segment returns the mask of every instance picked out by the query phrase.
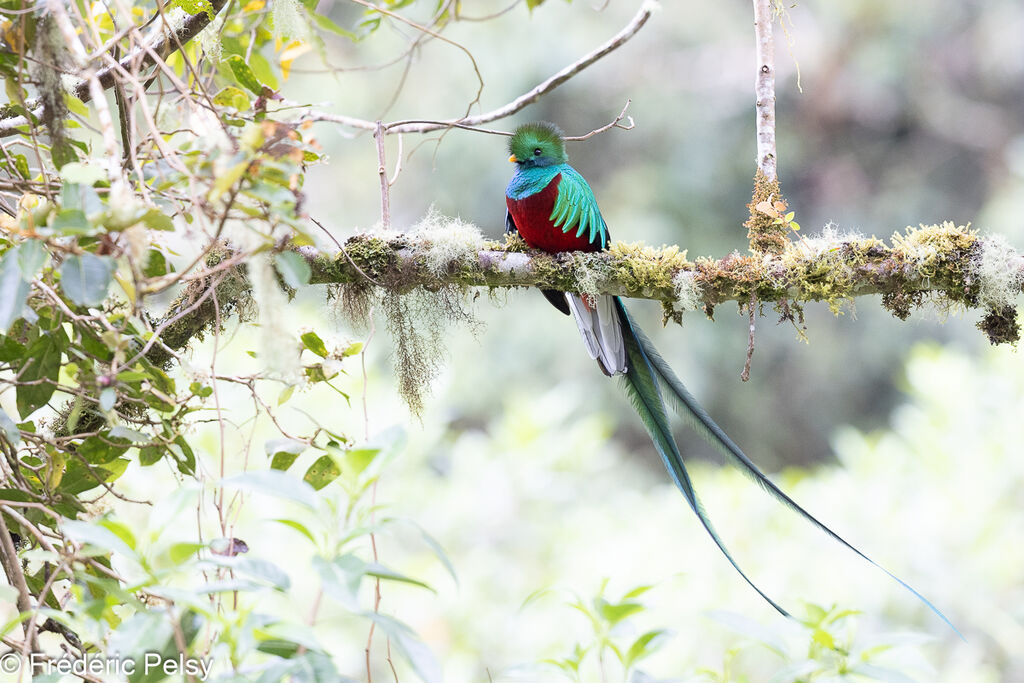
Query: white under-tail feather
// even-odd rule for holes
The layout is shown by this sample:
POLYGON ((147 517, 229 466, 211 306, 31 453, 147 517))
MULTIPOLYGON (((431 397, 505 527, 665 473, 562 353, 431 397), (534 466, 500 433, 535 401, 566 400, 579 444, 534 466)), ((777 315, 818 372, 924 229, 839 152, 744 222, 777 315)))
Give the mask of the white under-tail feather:
POLYGON ((595 305, 589 306, 581 295, 566 293, 565 297, 591 358, 597 360, 603 372, 610 376, 626 372, 626 352, 622 334, 621 321, 613 295, 586 298, 595 305))

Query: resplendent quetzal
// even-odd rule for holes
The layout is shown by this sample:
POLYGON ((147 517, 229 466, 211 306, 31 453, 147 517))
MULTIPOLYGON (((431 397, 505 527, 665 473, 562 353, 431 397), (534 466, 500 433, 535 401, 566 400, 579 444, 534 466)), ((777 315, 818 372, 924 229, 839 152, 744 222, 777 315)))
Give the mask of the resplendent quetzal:
MULTIPOLYGON (((920 593, 876 563, 807 512, 769 480, 709 416, 679 380, 626 309, 618 296, 604 295, 596 297, 552 290, 541 291, 557 309, 574 318, 588 352, 607 376, 622 375, 624 389, 639 414, 668 471, 709 535, 739 574, 782 615, 791 615, 759 589, 737 564, 714 529, 699 500, 670 427, 664 395, 675 410, 690 426, 770 495, 903 585, 955 630, 951 622, 920 593)), ((529 247, 552 253, 567 251, 597 251, 606 249, 611 238, 590 186, 578 171, 569 165, 561 130, 549 123, 528 123, 517 128, 509 141, 510 161, 517 165, 506 191, 506 233, 518 232, 529 247)))

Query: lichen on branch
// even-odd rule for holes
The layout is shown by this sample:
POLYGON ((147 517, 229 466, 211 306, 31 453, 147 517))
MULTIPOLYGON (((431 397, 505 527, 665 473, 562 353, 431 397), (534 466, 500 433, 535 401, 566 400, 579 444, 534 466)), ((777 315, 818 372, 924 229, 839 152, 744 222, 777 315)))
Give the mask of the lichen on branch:
MULTIPOLYGON (((1024 279, 1024 258, 999 238, 984 238, 968 227, 947 223, 905 229, 885 241, 828 228, 820 234, 783 243, 780 253, 730 254, 721 259, 701 258, 691 262, 677 246, 656 248, 615 242, 605 253, 551 255, 527 250, 521 240, 482 242, 474 235, 471 249, 455 249, 449 239, 441 242, 422 234, 357 235, 348 239, 343 251, 333 256, 305 248, 303 252, 312 267, 314 283, 381 287, 402 294, 418 288, 434 290, 447 286, 503 288, 512 287, 538 287, 657 300, 664 305, 666 316, 677 319, 682 311, 702 308, 709 312, 722 302, 748 302, 752 292, 760 302, 825 302, 837 313, 845 302, 859 296, 881 294, 883 306, 903 320, 927 300, 947 307, 978 308, 989 314, 996 310, 1003 319, 1024 279)), ((993 337, 993 342, 1015 341, 1013 335, 993 337)))

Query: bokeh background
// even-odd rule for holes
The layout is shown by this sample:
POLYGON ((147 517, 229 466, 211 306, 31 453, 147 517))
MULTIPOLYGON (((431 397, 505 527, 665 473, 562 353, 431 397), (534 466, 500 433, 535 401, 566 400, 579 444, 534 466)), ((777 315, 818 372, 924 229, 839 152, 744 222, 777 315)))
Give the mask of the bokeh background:
MULTIPOLYGON (((834 317, 824 305, 806 307, 806 339, 769 309, 760 321, 750 382, 739 381, 747 344, 746 317, 723 305, 712 322, 693 312, 678 326, 661 327, 658 305, 639 301, 630 308, 709 412, 797 501, 931 599, 967 636, 964 642, 905 589, 781 508, 735 472, 723 470, 698 438, 680 427, 679 442, 696 462, 695 482, 725 541, 760 587, 800 615, 804 602, 862 611, 847 633, 857 653, 882 642, 893 680, 1024 681, 1024 458, 1021 454, 1024 372, 1018 352, 988 348, 972 313, 916 311, 906 323, 893 318, 872 298, 861 298, 834 317)), ((726 564, 669 482, 626 398, 586 357, 573 325, 531 290, 468 302, 481 327, 449 329, 444 337, 448 361, 419 420, 411 417, 395 393, 390 334, 379 317, 367 353, 367 417, 371 434, 396 425, 406 434, 375 494, 388 513, 415 519, 443 545, 460 578, 456 585, 433 554, 412 539, 381 539, 383 562, 431 582, 437 593, 387 583, 381 608, 411 624, 442 662, 445 681, 563 680, 539 660, 566 655, 588 635, 586 618, 564 603, 574 593, 589 599, 607 578, 612 596, 651 583, 636 629, 666 628, 673 634, 643 667, 655 679, 801 681, 800 673, 773 675, 808 656, 796 626, 777 615, 726 564), (742 615, 787 644, 781 657, 737 634, 723 624, 722 611, 742 615), (523 606, 531 593, 551 591, 523 606)), ((907 226, 949 220, 1024 242, 1024 8, 1018 0, 848 1, 799 3, 786 9, 786 33, 778 35, 778 139, 781 183, 805 233, 828 225, 884 238, 907 226)), ((746 251, 744 222, 754 168, 754 53, 750 2, 666 3, 632 41, 498 128, 543 118, 579 135, 612 120, 629 97, 636 126, 570 146, 571 162, 590 180, 615 240, 681 245, 693 257, 746 251)), ((421 45, 410 63, 370 70, 402 53, 414 31, 390 24, 363 43, 328 40, 328 70, 313 53, 296 62, 286 87, 290 98, 363 119, 446 118, 464 113, 478 86, 466 54, 438 40, 421 45)), ((524 2, 488 21, 472 21, 506 8, 507 1, 467 0, 444 34, 473 52, 486 85, 475 112, 504 104, 617 32, 640 7, 636 1, 548 1, 530 12, 524 2)), ((511 172, 502 138, 453 130, 443 136, 405 136, 400 174, 391 194, 394 227, 411 228, 431 209, 475 223, 489 237, 500 238, 504 187, 511 172)), ((371 136, 320 123, 313 129, 329 160, 307 177, 308 211, 341 239, 379 221, 377 160, 371 136)), ((291 573, 297 588, 277 609, 304 611, 316 588, 305 554, 288 530, 267 530, 274 512, 258 498, 244 508, 236 534, 291 573)), ((299 409, 350 434, 363 433, 362 378, 354 365, 340 386, 354 397, 351 407, 331 393, 304 393, 281 411, 286 424, 306 424, 299 409)), ((365 623, 325 604, 316 629, 322 640, 336 643, 339 665, 360 672, 365 623)), ((331 339, 366 339, 313 292, 286 311, 292 327, 309 326, 331 339)), ((259 334, 245 330, 220 342, 225 372, 245 365, 259 334)), ((239 416, 227 435, 240 445, 260 440, 244 421, 245 406, 225 401, 239 416)), ((354 22, 361 9, 339 1, 318 8, 341 24, 354 22)), ((143 496, 157 485, 142 471, 125 475, 143 496)), ((398 155, 398 140, 388 139, 389 161, 398 155)), ((581 679, 601 680, 593 667, 581 679)))

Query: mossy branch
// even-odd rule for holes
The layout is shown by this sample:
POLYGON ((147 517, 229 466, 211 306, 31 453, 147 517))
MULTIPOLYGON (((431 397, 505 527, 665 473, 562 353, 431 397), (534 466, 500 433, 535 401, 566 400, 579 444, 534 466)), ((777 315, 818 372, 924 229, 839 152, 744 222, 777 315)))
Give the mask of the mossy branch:
MULTIPOLYGON (((826 302, 836 312, 847 299, 881 293, 883 306, 903 320, 927 298, 943 305, 976 308, 1005 317, 1014 312, 1013 299, 1024 281, 1024 259, 1001 240, 980 237, 973 229, 948 224, 916 227, 893 235, 888 244, 878 239, 826 230, 822 235, 789 242, 779 254, 740 255, 736 252, 720 259, 702 258, 690 262, 677 247, 654 248, 617 243, 604 253, 550 255, 526 250, 521 241, 467 243, 459 250, 418 235, 380 236, 362 235, 349 238, 340 254, 329 256, 310 249, 301 250, 312 267, 314 284, 375 284, 400 293, 419 287, 434 289, 450 285, 497 288, 529 286, 659 300, 669 317, 678 318, 683 311, 701 309, 710 314, 716 306, 727 301, 748 302, 753 292, 759 302, 826 302)), ((995 335, 993 341, 1014 341, 1016 333, 995 335)))
MULTIPOLYGON (((781 254, 741 255, 735 252, 720 259, 700 258, 692 261, 676 246, 656 248, 618 243, 602 253, 551 255, 528 250, 518 237, 503 243, 486 241, 465 226, 446 234, 442 229, 421 233, 352 236, 344 243, 342 252, 328 254, 309 247, 297 248, 311 266, 311 283, 378 288, 397 295, 457 287, 542 287, 595 294, 602 293, 661 301, 667 318, 679 320, 684 311, 701 310, 710 316, 716 306, 731 301, 746 304, 754 293, 759 302, 776 302, 785 306, 821 300, 837 311, 855 297, 881 294, 883 306, 902 320, 927 301, 949 308, 977 308, 985 314, 979 325, 994 343, 1013 342, 1019 337, 1014 300, 1024 282, 1024 258, 1000 237, 982 237, 967 227, 948 224, 916 227, 894 234, 888 241, 830 230, 788 244, 781 254)), ((223 317, 245 300, 248 290, 242 266, 225 274, 194 282, 172 307, 167 319, 176 316, 161 334, 165 348, 180 349, 213 324, 214 307, 207 288, 214 286, 223 317)), ((156 360, 167 361, 167 355, 155 347, 156 360)))

